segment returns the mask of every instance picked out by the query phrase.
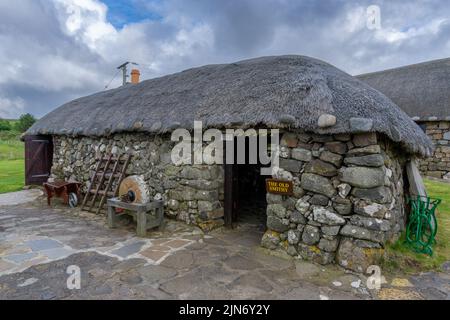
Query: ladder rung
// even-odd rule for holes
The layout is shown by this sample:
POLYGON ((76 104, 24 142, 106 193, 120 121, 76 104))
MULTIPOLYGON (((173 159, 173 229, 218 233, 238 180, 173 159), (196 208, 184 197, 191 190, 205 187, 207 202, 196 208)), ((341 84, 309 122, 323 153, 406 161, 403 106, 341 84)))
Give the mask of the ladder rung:
MULTIPOLYGON (((116 158, 118 157, 112 157, 110 160, 111 162, 114 161, 125 162, 126 160, 127 159, 122 157, 116 158)), ((105 161, 109 160, 109 158, 110 157, 105 157, 101 158, 96 158, 96 161, 101 160, 105 161)))
MULTIPOLYGON (((108 191, 107 194, 107 196, 111 196, 112 198, 114 196, 114 192, 110 191, 108 191)), ((104 195, 105 193, 105 191, 103 190, 99 190, 97 194, 100 195, 104 195)), ((91 195, 92 194, 94 194, 98 191, 96 190, 90 190, 91 195)))
MULTIPOLYGON (((113 176, 113 177, 118 178, 120 175, 120 173, 115 173, 113 176)), ((111 175, 111 173, 105 173, 105 177, 110 177, 111 175)), ((100 172, 96 174, 98 176, 102 176, 103 174, 104 173, 100 172)))

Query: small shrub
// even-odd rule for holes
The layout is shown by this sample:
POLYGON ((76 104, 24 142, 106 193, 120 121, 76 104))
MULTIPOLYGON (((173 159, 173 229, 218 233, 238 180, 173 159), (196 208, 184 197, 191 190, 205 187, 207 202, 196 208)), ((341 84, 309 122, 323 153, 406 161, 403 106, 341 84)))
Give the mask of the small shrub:
POLYGON ((33 125, 36 121, 35 117, 32 115, 28 113, 26 114, 21 115, 19 119, 15 125, 15 129, 20 132, 24 132, 33 125))
POLYGON ((0 119, 0 131, 10 131, 12 129, 9 121, 2 119, 0 119))

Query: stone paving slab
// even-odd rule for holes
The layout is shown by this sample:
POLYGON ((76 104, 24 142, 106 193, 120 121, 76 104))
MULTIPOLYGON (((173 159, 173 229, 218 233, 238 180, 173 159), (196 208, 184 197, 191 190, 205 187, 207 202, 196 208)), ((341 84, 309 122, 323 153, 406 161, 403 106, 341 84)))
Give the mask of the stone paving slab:
POLYGON ((0 206, 13 206, 30 202, 34 201, 39 197, 43 195, 43 191, 39 189, 30 189, 28 190, 24 190, 20 191, 1 194, 0 195, 0 206))

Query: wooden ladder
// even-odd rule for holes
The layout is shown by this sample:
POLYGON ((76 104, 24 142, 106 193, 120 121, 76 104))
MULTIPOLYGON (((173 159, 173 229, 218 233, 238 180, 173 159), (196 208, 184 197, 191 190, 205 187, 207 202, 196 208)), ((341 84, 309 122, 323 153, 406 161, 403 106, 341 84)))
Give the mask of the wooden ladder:
POLYGON ((120 184, 124 177, 131 158, 130 154, 123 156, 113 156, 111 153, 106 156, 102 156, 97 160, 97 164, 94 172, 90 180, 90 184, 82 203, 81 210, 85 209, 85 207, 88 207, 87 211, 96 213, 97 215, 102 210, 107 198, 116 197, 118 193, 120 184), (95 206, 99 198, 100 200, 97 207, 95 206))

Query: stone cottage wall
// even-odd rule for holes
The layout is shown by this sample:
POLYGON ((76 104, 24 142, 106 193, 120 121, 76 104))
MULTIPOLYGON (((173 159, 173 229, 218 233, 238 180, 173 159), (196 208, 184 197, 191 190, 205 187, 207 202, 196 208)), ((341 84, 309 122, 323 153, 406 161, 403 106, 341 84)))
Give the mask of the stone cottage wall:
MULTIPOLYGON (((405 160, 390 141, 371 133, 350 136, 345 134, 330 136, 286 132, 281 135, 280 168, 273 177, 293 181, 295 193, 291 196, 267 194, 267 231, 262 238, 262 246, 275 250, 285 250, 291 255, 313 260, 323 264, 336 262, 345 267, 362 272, 381 251, 385 242, 396 237, 404 229, 405 219, 402 169, 405 160)), ((118 134, 105 138, 54 136, 54 164, 52 170, 52 178, 79 180, 86 186, 95 167, 95 157, 110 150, 115 154, 131 152, 133 157, 127 173, 143 175, 150 188, 151 196, 165 201, 165 215, 202 227, 205 231, 224 224, 223 198, 224 176, 222 165, 173 165, 170 157, 174 142, 170 142, 170 136, 135 134, 118 134)))
POLYGON ((285 250, 288 254, 314 260, 322 264, 337 262, 342 266, 360 272, 365 271, 375 256, 381 252, 385 242, 398 236, 405 226, 405 220, 402 167, 403 161, 400 155, 395 153, 395 148, 386 141, 373 133, 354 135, 319 136, 306 134, 285 133, 281 140, 281 170, 273 177, 294 181, 294 196, 286 196, 267 194, 267 231, 262 238, 262 246, 275 250, 285 250))
POLYGON ((85 189, 89 182, 89 177, 95 169, 96 162, 95 158, 107 151, 112 151, 113 154, 122 154, 129 151, 133 156, 127 171, 128 175, 136 174, 142 175, 150 188, 151 196, 156 199, 163 199, 165 203, 165 214, 170 217, 176 218, 190 224, 196 224, 207 230, 223 224, 223 170, 221 165, 186 165, 176 166, 171 163, 171 151, 175 143, 170 141, 170 135, 158 136, 133 133, 135 134, 117 134, 110 137, 96 138, 88 137, 74 138, 66 136, 54 136, 54 161, 52 169, 52 178, 76 180, 82 182, 85 189))
POLYGON ((450 180, 450 121, 441 121, 439 122, 431 122, 419 123, 424 126, 426 134, 431 138, 435 147, 435 151, 432 157, 420 161, 420 170, 424 175, 439 178, 450 180))

